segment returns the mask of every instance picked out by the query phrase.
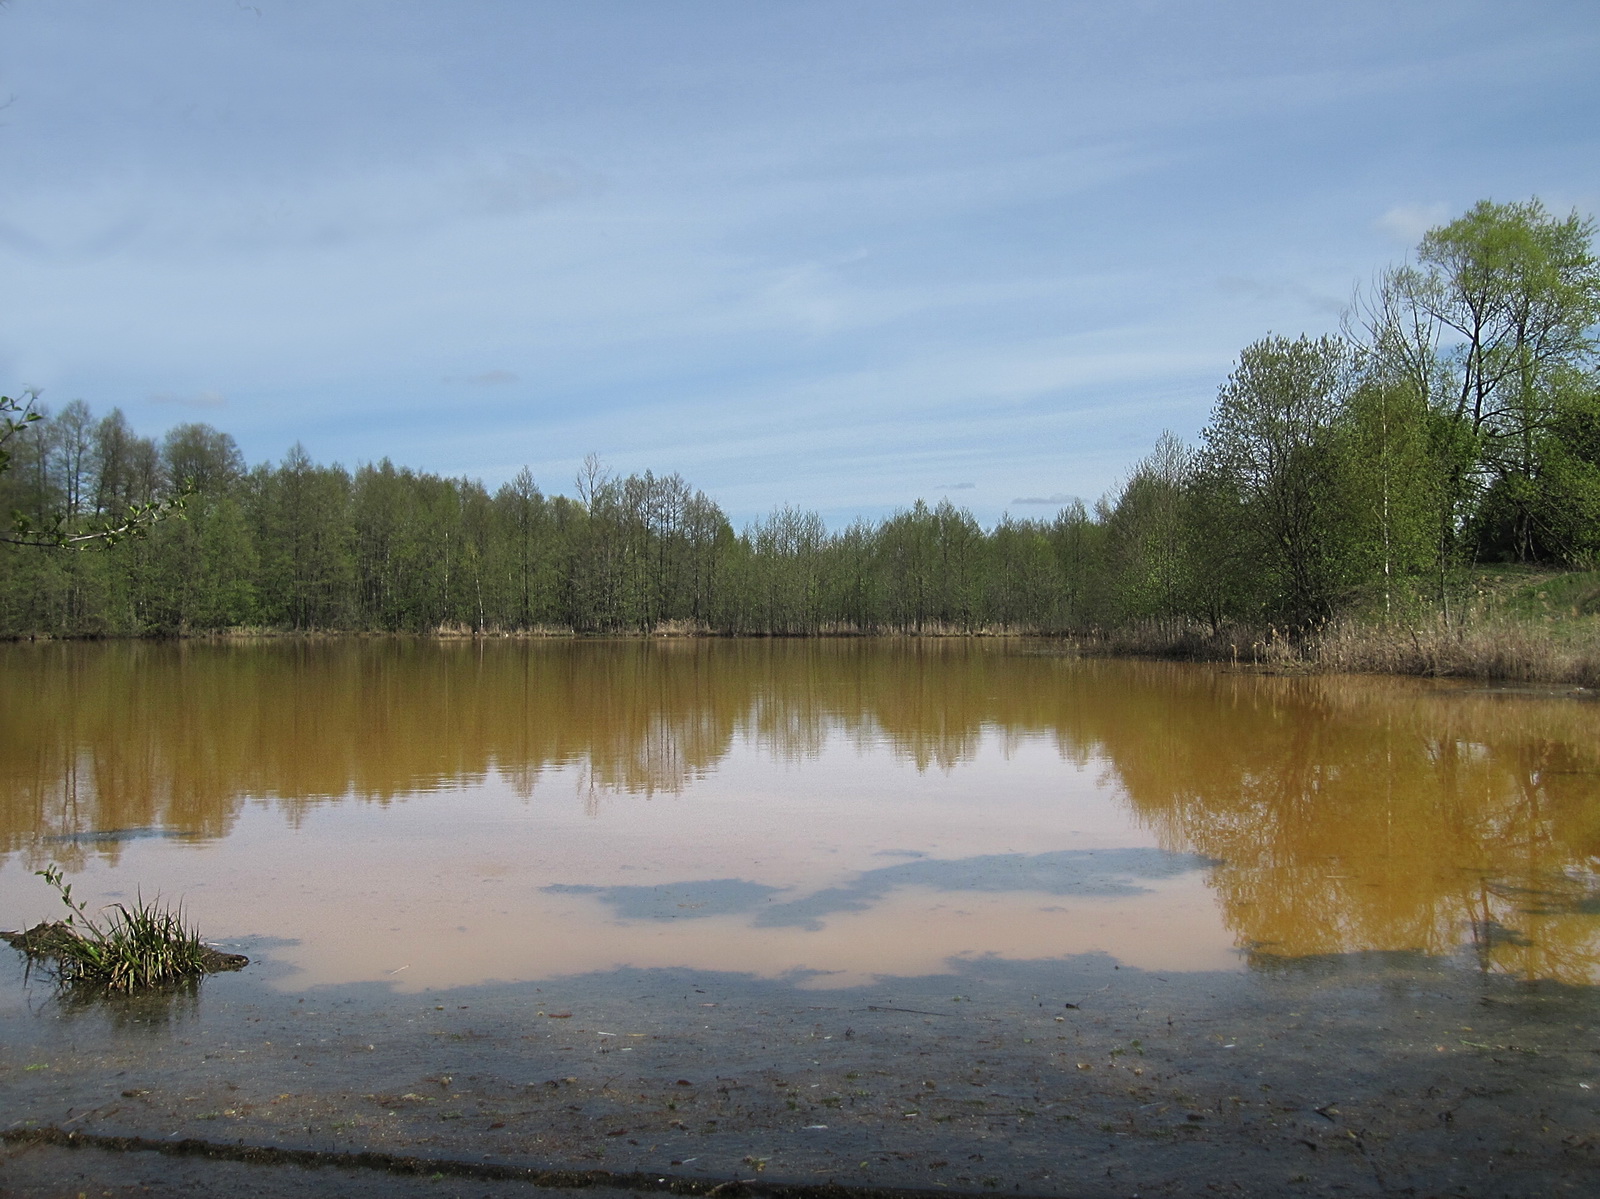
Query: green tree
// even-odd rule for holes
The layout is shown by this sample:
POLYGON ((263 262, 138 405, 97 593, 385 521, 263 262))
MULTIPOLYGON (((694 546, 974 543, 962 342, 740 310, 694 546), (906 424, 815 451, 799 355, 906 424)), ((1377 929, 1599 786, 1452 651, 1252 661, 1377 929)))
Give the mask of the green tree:
POLYGON ((885 584, 878 568, 879 549, 876 529, 865 518, 858 518, 832 537, 828 550, 831 565, 826 582, 829 594, 824 604, 828 622, 838 627, 860 633, 875 631, 885 622, 883 593, 885 584))
POLYGON ((259 549, 262 604, 266 618, 294 629, 335 629, 351 627, 355 578, 351 516, 351 478, 341 467, 318 467, 298 442, 276 470, 262 465, 251 473, 249 495, 255 541, 259 549))
POLYGON ((815 633, 820 626, 827 534, 820 515, 788 506, 776 509, 766 519, 753 522, 744 535, 749 548, 747 563, 750 618, 756 630, 772 634, 787 635, 815 633))
POLYGON ((98 492, 92 513, 88 505, 90 467, 98 455, 89 408, 76 400, 53 422, 32 396, 22 399, 0 395, 0 479, 7 485, 0 491, 11 504, 11 531, 0 534, 0 543, 51 549, 103 547, 143 534, 161 518, 180 512, 190 492, 185 487, 163 496, 158 465, 151 462, 149 476, 136 491, 131 486, 114 508, 101 507, 98 492), (16 463, 24 468, 9 478, 16 463))
POLYGON ((1060 578, 1059 610, 1051 627, 1085 632, 1108 617, 1108 585, 1104 566, 1106 535, 1106 525, 1087 510, 1081 499, 1074 500, 1059 512, 1049 527, 1049 537, 1060 578))
POLYGON ((1171 620, 1187 614, 1190 586, 1192 539, 1188 518, 1189 490, 1195 466, 1193 453, 1172 433, 1164 432, 1150 455, 1137 464, 1113 506, 1106 526, 1106 557, 1121 616, 1130 620, 1171 620))
POLYGON ((898 630, 921 633, 939 614, 942 586, 938 574, 940 559, 940 520, 920 498, 910 509, 897 512, 879 527, 876 538, 878 563, 884 579, 883 594, 887 623, 898 630))
POLYGON ((1331 613, 1348 585, 1348 527, 1341 510, 1338 472, 1339 424, 1357 377, 1357 352, 1343 339, 1270 336, 1244 349, 1236 368, 1220 389, 1211 422, 1205 430, 1202 468, 1222 491, 1236 497, 1241 535, 1258 566, 1253 605, 1262 616, 1301 628, 1331 613))
POLYGON ((179 483, 188 482, 198 494, 216 496, 231 494, 245 473, 244 460, 232 436, 203 423, 185 423, 170 429, 162 441, 161 458, 167 478, 179 483))
POLYGON ((1534 467, 1529 474, 1511 473, 1496 479, 1479 502, 1472 524, 1473 539, 1480 551, 1495 557, 1565 561, 1593 568, 1600 559, 1600 386, 1595 378, 1570 371, 1551 381, 1552 418, 1536 438, 1534 467))
POLYGON ((987 537, 981 611, 985 623, 994 623, 1011 630, 1044 631, 1057 627, 1061 588, 1060 569, 1053 551, 1049 527, 1039 522, 1015 519, 1005 514, 987 537))
POLYGON ((1512 552, 1519 558, 1533 557, 1535 537, 1533 507, 1541 437, 1557 418, 1558 381, 1565 372, 1592 370, 1595 360, 1595 330, 1600 321, 1600 263, 1591 250, 1595 224, 1574 212, 1558 220, 1536 199, 1521 203, 1480 202, 1463 216, 1426 234, 1417 250, 1417 265, 1391 273, 1389 284, 1403 320, 1416 330, 1437 330, 1446 386, 1436 405, 1470 430, 1479 450, 1473 462, 1452 479, 1453 511, 1471 500, 1475 487, 1496 486, 1511 523, 1512 552))
POLYGON ((495 543, 499 555, 498 574, 502 582, 500 606, 503 619, 514 628, 527 629, 554 619, 548 606, 553 592, 549 575, 552 564, 553 536, 549 506, 526 465, 495 493, 494 506, 498 532, 495 543))
POLYGON ((1375 593, 1386 620, 1396 615, 1398 606, 1411 594, 1410 584, 1448 561, 1448 544, 1440 541, 1440 532, 1449 525, 1451 477, 1460 467, 1462 439, 1449 436, 1462 427, 1449 415, 1430 408, 1410 377, 1369 371, 1347 400, 1339 465, 1340 511, 1350 521, 1346 529, 1353 583, 1365 584, 1375 593))

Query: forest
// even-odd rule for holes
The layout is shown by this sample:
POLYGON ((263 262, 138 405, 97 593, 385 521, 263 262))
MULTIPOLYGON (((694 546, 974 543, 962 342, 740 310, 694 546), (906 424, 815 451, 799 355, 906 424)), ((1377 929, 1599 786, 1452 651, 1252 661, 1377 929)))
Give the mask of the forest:
POLYGON ((1484 203, 1427 233, 1405 263, 1387 269, 1353 298, 1338 336, 1266 336, 1241 351, 1194 446, 1163 433, 1114 493, 1037 521, 1006 516, 988 530, 947 499, 829 530, 817 514, 785 506, 737 531, 715 502, 676 474, 612 474, 592 455, 566 495, 545 493, 526 469, 500 488, 377 462, 349 468, 315 463, 298 444, 279 463, 246 464, 231 435, 203 423, 179 424, 158 441, 137 435, 120 409, 98 416, 81 400, 50 411, 29 395, 0 403, 0 511, 11 514, 0 548, 0 636, 177 636, 227 630, 513 633, 695 632, 770 635, 1000 631, 1081 634, 1147 627, 1200 633, 1271 628, 1298 635, 1338 618, 1392 624, 1449 614, 1469 567, 1495 561, 1594 569, 1600 564, 1600 282, 1592 219, 1553 215, 1537 201, 1484 203))

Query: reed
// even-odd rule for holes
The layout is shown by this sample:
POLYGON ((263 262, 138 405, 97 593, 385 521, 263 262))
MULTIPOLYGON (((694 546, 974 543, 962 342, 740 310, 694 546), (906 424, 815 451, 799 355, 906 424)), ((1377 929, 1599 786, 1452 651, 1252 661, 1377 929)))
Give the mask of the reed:
POLYGON ((1600 687, 1600 631, 1591 624, 1570 624, 1504 616, 1488 616, 1456 623, 1438 619, 1399 626, 1386 626, 1344 622, 1324 627, 1306 642, 1305 655, 1314 668, 1335 672, 1384 673, 1487 679, 1496 681, 1600 687))
POLYGON ((1077 651, 1091 655, 1140 656, 1213 662, 1291 672, 1393 674, 1600 688, 1600 623, 1590 618, 1546 618, 1493 609, 1476 611, 1451 620, 1435 613, 1393 623, 1353 618, 1331 621, 1295 634, 1273 627, 1226 626, 1216 629, 1190 620, 1153 621, 1070 638, 1077 651))
POLYGON ((32 958, 49 961, 62 985, 100 989, 111 993, 131 993, 195 978, 217 969, 236 969, 245 964, 244 957, 223 954, 203 944, 196 931, 185 924, 181 911, 139 897, 132 906, 117 903, 106 908, 103 920, 89 915, 83 902, 75 899, 59 867, 52 865, 36 873, 57 891, 69 914, 64 921, 42 923, 22 933, 3 934, 6 940, 32 958))

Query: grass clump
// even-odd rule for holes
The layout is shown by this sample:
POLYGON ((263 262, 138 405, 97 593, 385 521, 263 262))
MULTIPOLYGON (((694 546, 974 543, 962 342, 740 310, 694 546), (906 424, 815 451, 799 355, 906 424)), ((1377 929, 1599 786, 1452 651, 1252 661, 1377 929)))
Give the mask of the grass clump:
POLYGON ((62 985, 90 987, 116 993, 130 993, 194 979, 214 970, 240 969, 248 960, 240 956, 221 953, 203 944, 195 930, 184 925, 181 908, 175 910, 138 898, 134 905, 110 904, 102 921, 88 915, 84 902, 75 900, 59 866, 52 865, 36 873, 56 890, 70 913, 64 921, 42 923, 25 932, 0 934, 12 945, 32 958, 50 961, 62 985))

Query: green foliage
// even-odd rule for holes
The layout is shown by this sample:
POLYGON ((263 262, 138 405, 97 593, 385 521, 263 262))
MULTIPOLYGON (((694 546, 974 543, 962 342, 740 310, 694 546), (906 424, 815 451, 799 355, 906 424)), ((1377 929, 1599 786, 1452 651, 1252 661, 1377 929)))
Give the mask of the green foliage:
POLYGON ((11 452, 8 443, 31 424, 43 418, 35 408, 33 397, 23 400, 0 395, 0 474, 10 468, 11 452))
MULTIPOLYGON (((40 549, 106 547, 144 535, 164 517, 180 514, 194 487, 187 482, 165 498, 133 499, 117 509, 86 512, 84 486, 89 449, 87 406, 76 400, 53 422, 39 426, 53 434, 48 445, 43 433, 25 439, 27 478, 10 490, 22 503, 11 508, 11 531, 0 535, 0 543, 40 549), (52 453, 62 460, 58 472, 49 470, 52 453)), ((12 469, 14 440, 46 418, 31 395, 26 400, 0 395, 0 478, 12 469)))
POLYGON ((1534 200, 1523 203, 1480 202, 1458 219, 1427 233, 1418 249, 1418 266, 1396 273, 1405 302, 1399 311, 1415 327, 1429 329, 1436 352, 1431 370, 1440 383, 1432 404, 1470 432, 1472 454, 1463 456, 1449 480, 1454 523, 1471 527, 1478 550, 1527 562, 1550 553, 1545 487, 1538 478, 1545 469, 1550 432, 1560 419, 1561 399, 1576 377, 1593 376, 1600 309, 1600 263, 1591 250, 1595 224, 1574 214, 1558 220, 1534 200))
POLYGON ((1106 529, 1106 560, 1119 618, 1126 621, 1169 620, 1185 615, 1189 609, 1195 545, 1190 517, 1190 489, 1195 469, 1193 453, 1170 432, 1162 434, 1153 452, 1137 465, 1110 512, 1106 529))
POLYGON ((1062 585, 1067 577, 1057 559, 1049 525, 1006 517, 998 523, 987 541, 982 596, 978 604, 982 614, 1004 630, 1054 628, 1061 619, 1060 610, 1066 600, 1062 585))
POLYGON ((1360 371, 1358 351, 1340 338, 1272 337, 1247 346, 1219 394, 1212 420, 1204 432, 1203 472, 1209 477, 1218 500, 1231 496, 1238 519, 1228 554, 1253 558, 1259 564, 1250 604, 1265 618, 1302 627, 1330 614, 1348 587, 1348 526, 1342 510, 1339 464, 1344 453, 1341 425, 1360 371))
POLYGON ((1458 219, 1426 233, 1418 250, 1419 274, 1415 303, 1457 337, 1445 350, 1454 373, 1456 414, 1470 419, 1473 430, 1487 439, 1491 461, 1527 464, 1528 443, 1548 413, 1547 384, 1553 372, 1592 357, 1595 327, 1600 321, 1600 265, 1590 249, 1595 225, 1574 213, 1558 221, 1536 199, 1525 203, 1498 204, 1483 200, 1458 219))
POLYGON ((1544 557, 1592 567, 1600 561, 1600 388, 1592 380, 1571 388, 1562 397, 1547 437, 1543 443, 1533 521, 1544 557))
POLYGON ((1430 409, 1412 380, 1381 376, 1365 379, 1350 395, 1343 420, 1338 490, 1349 555, 1347 563, 1353 598, 1367 601, 1389 619, 1411 608, 1415 593, 1410 581, 1429 575, 1440 553, 1440 533, 1449 521, 1450 480, 1455 461, 1450 454, 1449 419, 1430 409))
POLYGON ((971 514, 944 500, 931 510, 921 499, 908 510, 897 512, 880 526, 875 537, 875 555, 882 578, 884 622, 892 627, 920 633, 931 628, 970 631, 976 623, 977 577, 982 534, 971 514))

